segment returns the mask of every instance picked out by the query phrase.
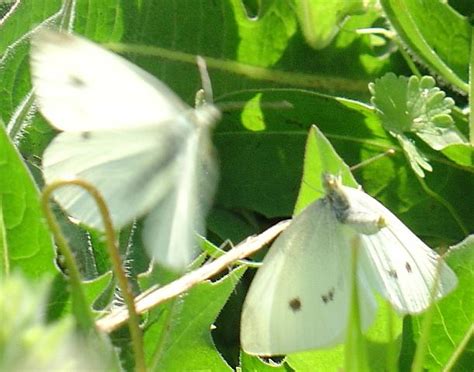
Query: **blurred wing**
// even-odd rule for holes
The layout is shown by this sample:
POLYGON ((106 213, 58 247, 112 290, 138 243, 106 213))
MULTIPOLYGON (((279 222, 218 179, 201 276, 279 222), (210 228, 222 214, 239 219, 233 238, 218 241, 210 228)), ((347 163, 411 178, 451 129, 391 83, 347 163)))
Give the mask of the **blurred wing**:
POLYGON ((117 55, 109 52, 95 44, 77 36, 43 29, 33 36, 31 51, 31 66, 33 83, 40 111, 56 128, 69 131, 83 131, 155 125, 174 119, 177 115, 188 109, 171 90, 153 76, 117 55))
MULTIPOLYGON (((170 194, 157 205, 146 219, 143 237, 145 244, 151 256, 164 265, 179 270, 186 268, 196 256, 197 248, 196 234, 204 235, 205 229, 205 215, 208 209, 215 188, 217 176, 216 168, 212 157, 205 159, 199 155, 201 151, 208 151, 205 147, 207 141, 201 141, 197 130, 188 140, 188 144, 179 161, 179 172, 170 194)), ((207 130, 203 135, 208 136, 207 130)))
MULTIPOLYGON (((243 348, 247 353, 261 355, 274 355, 332 346, 344 341, 347 325, 350 295, 350 246, 348 242, 350 230, 338 222, 327 200, 321 199, 307 207, 277 239, 265 258, 253 281, 244 303, 241 327, 241 340, 243 348)), ((372 294, 364 288, 359 291, 361 295, 361 308, 363 328, 367 328, 373 319, 376 304, 372 294)))
POLYGON ((348 192, 352 208, 369 210, 382 216, 386 224, 379 232, 371 235, 361 235, 361 240, 364 247, 364 254, 360 262, 369 276, 376 289, 392 304, 399 313, 418 313, 426 309, 431 304, 431 298, 439 299, 454 289, 457 283, 456 275, 441 259, 438 255, 409 230, 400 220, 379 202, 367 194, 360 190, 345 187, 346 192, 348 192), (438 286, 436 292, 432 293, 434 286, 438 286))
MULTIPOLYGON (((44 174, 46 183, 65 178, 80 178, 96 186, 106 201, 116 228, 120 228, 146 212, 160 200, 167 196, 175 185, 178 169, 177 159, 182 151, 189 133, 171 123, 158 127, 154 126, 145 128, 130 130, 123 129, 80 133, 76 132, 63 132, 56 137, 45 151, 43 161, 44 174)), ((65 186, 54 193, 55 198, 67 212, 87 225, 97 228, 102 228, 102 222, 94 201, 85 190, 76 186, 65 186)))

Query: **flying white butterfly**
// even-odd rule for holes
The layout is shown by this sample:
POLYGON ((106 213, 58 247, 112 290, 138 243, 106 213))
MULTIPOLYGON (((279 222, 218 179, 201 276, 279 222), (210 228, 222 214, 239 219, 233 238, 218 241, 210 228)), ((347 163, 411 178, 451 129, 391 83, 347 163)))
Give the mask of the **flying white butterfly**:
POLYGON ((351 278, 351 251, 354 239, 359 242, 357 278, 362 328, 366 330, 374 320, 376 309, 375 290, 388 300, 399 313, 420 313, 428 307, 432 298, 438 299, 444 296, 456 286, 457 278, 450 268, 443 262, 439 265, 439 256, 411 232, 401 221, 379 202, 361 190, 342 185, 338 177, 325 174, 322 181, 327 195, 310 205, 298 215, 275 242, 265 258, 252 283, 244 303, 241 328, 241 344, 247 353, 259 355, 275 355, 333 346, 343 342, 345 338, 350 308, 351 278))
MULTIPOLYGON (((44 153, 43 162, 44 176, 47 183, 69 177, 81 178, 96 186, 107 202, 115 227, 119 228, 148 213, 144 223, 143 238, 149 253, 158 261, 175 269, 183 269, 192 259, 196 252, 195 232, 203 232, 205 212, 214 191, 217 173, 212 158, 212 146, 210 142, 210 126, 221 117, 215 106, 207 104, 195 109, 188 107, 163 83, 137 66, 83 38, 49 30, 42 30, 33 36, 31 52, 31 67, 33 84, 40 111, 55 127, 63 132, 56 136, 44 153)), ((69 186, 54 193, 55 198, 68 213, 85 224, 95 228, 102 228, 102 222, 93 200, 84 190, 74 186, 69 186)))

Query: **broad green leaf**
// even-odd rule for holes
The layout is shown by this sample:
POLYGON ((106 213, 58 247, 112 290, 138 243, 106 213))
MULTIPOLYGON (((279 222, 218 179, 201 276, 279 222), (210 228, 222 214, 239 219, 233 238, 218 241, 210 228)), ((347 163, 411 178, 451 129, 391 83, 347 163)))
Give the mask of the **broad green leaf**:
POLYGON ((424 177, 423 169, 431 172, 432 168, 424 154, 406 134, 410 132, 415 134, 435 150, 442 150, 449 146, 456 145, 466 145, 467 141, 455 125, 450 115, 454 102, 450 97, 446 98, 445 93, 435 86, 435 80, 429 76, 425 76, 420 79, 414 75, 409 78, 403 76, 397 77, 393 73, 389 73, 369 85, 372 96, 371 100, 376 108, 384 127, 399 141, 413 169, 420 177, 424 177))
MULTIPOLYGON (((72 304, 71 297, 69 293, 70 289, 69 290, 70 285, 67 278, 63 274, 58 274, 52 282, 48 302, 48 320, 54 320, 66 316, 72 312, 72 304)), ((82 283, 86 302, 93 311, 100 311, 104 309, 104 300, 108 306, 112 293, 107 293, 108 285, 116 283, 112 278, 112 273, 108 271, 108 273, 89 281, 82 283), (106 299, 100 298, 106 295, 106 299)))
POLYGON ((474 166, 474 146, 467 144, 457 144, 451 145, 444 148, 442 152, 445 156, 459 164, 473 168, 474 166))
POLYGON ((320 197, 324 196, 324 191, 321 176, 325 172, 341 176, 345 186, 357 187, 358 185, 350 172, 349 168, 338 154, 324 135, 316 126, 312 126, 309 132, 308 139, 306 144, 303 176, 300 190, 295 207, 295 214, 297 214, 309 204, 320 197))
POLYGON ((466 140, 460 132, 454 125, 454 121, 450 115, 454 100, 446 96, 445 92, 435 86, 435 80, 429 76, 424 76, 420 79, 414 75, 409 78, 402 76, 397 77, 393 73, 389 73, 369 85, 372 96, 372 102, 377 109, 384 127, 392 133, 399 134, 407 132, 413 132, 435 150, 440 150, 451 144, 465 144, 466 140))
MULTIPOLYGON (((222 176, 217 200, 226 207, 245 207, 271 217, 292 215, 303 172, 302 168, 305 143, 311 126, 315 123, 336 148, 344 159, 349 159, 354 164, 385 151, 393 146, 394 142, 383 129, 375 113, 369 107, 355 102, 306 91, 288 89, 279 91, 266 91, 261 94, 260 105, 254 110, 260 110, 261 114, 252 115, 248 114, 246 126, 240 125, 240 115, 228 113, 223 120, 225 126, 218 126, 215 131, 214 140, 219 152, 222 176), (263 108, 267 103, 287 101, 293 106, 289 109, 275 110, 263 108), (249 130, 248 127, 265 129, 260 131, 249 130)), ((250 94, 239 94, 233 100, 247 100, 250 94)))
POLYGON ((197 285, 187 293, 160 306, 152 311, 149 316, 149 323, 146 328, 144 341, 148 364, 152 370, 174 370, 211 369, 215 371, 227 371, 231 369, 215 348, 211 335, 211 327, 245 269, 241 266, 225 276, 218 281, 213 283, 206 281, 197 285))
POLYGON ((62 1, 58 0, 43 0, 33 1, 29 0, 18 2, 15 7, 14 11, 2 24, 2 36, 0 40, 0 103, 2 117, 8 125, 10 133, 12 121, 19 120, 12 136, 16 139, 25 135, 23 125, 31 121, 31 114, 28 116, 31 106, 31 102, 27 102, 27 96, 30 92, 28 55, 29 47, 28 33, 35 27, 49 17, 53 17, 59 11, 62 1))
POLYGON ((457 13, 445 2, 409 0, 381 0, 381 4, 389 21, 403 41, 417 58, 423 62, 438 75, 461 91, 468 92, 468 85, 469 52, 471 36, 470 25, 467 19, 457 13))
POLYGON ((57 272, 53 262, 54 258, 54 250, 51 237, 43 219, 42 211, 39 200, 39 194, 27 169, 23 163, 20 156, 2 128, 0 132, 0 181, 1 209, 0 207, 2 237, 0 249, 1 253, 1 270, 3 275, 9 271, 20 270, 26 275, 32 278, 51 275, 57 272))
POLYGON ((225 242, 227 240, 234 245, 245 239, 248 236, 253 234, 259 227, 259 223, 248 213, 237 213, 239 212, 218 208, 214 208, 211 212, 207 219, 208 230, 218 238, 217 241, 225 242))
POLYGON ((252 356, 242 351, 240 355, 240 368, 244 371, 251 371, 274 372, 279 372, 294 371, 284 362, 280 364, 275 363, 270 360, 268 363, 256 356, 252 356))
MULTIPOLYGON (((433 321, 428 340, 428 353, 424 362, 424 367, 428 370, 442 370, 453 356, 454 352, 474 323, 474 290, 472 286, 474 279, 474 236, 470 235, 456 246, 452 247, 447 258, 447 263, 456 272, 459 282, 454 292, 435 305, 433 321)), ((423 320, 423 315, 412 317, 412 333, 405 334, 404 343, 417 343, 423 320)), ((471 348, 468 352, 471 357, 471 362, 468 357, 461 365, 456 365, 456 370, 467 371, 471 367, 474 353, 471 348)), ((404 360, 405 364, 411 362, 404 360)))
POLYGON ((268 1, 265 11, 260 13, 257 20, 248 17, 240 0, 233 0, 229 2, 232 6, 239 36, 236 59, 252 65, 265 67, 274 65, 281 57, 288 45, 289 41, 294 35, 297 29, 296 21, 291 1, 268 1))
POLYGON ((296 11, 301 29, 307 43, 315 49, 323 49, 329 44, 340 30, 346 18, 351 15, 360 13, 365 10, 365 5, 362 0, 340 1, 331 2, 318 0, 296 0, 296 11))
POLYGON ((2 311, 2 333, 0 339, 0 351, 2 355, 0 362, 0 369, 6 371, 41 370, 102 370, 115 371, 119 370, 114 351, 105 339, 97 338, 91 335, 86 338, 76 332, 75 324, 71 316, 67 316, 56 322, 47 321, 44 317, 48 286, 46 282, 34 283, 26 280, 26 278, 16 273, 0 283, 0 307, 2 311))

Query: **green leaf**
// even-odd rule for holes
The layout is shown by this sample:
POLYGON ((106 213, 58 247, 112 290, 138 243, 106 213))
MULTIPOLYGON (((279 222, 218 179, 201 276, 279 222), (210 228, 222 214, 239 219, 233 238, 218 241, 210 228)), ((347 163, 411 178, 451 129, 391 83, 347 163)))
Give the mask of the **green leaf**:
POLYGON ((146 328, 144 337, 145 347, 148 363, 152 370, 191 370, 197 368, 208 368, 214 371, 227 371, 232 370, 216 350, 210 334, 211 326, 232 292, 238 280, 245 271, 244 266, 234 270, 218 281, 214 283, 206 281, 196 286, 186 294, 154 309, 149 316, 150 323, 146 328))
POLYGON ((420 79, 414 75, 409 78, 402 76, 397 77, 392 73, 390 73, 370 84, 369 88, 373 96, 371 101, 377 109, 386 130, 396 134, 411 132, 415 133, 431 147, 436 150, 440 150, 449 145, 456 144, 465 144, 466 140, 456 127, 450 115, 454 102, 451 98, 445 97, 445 93, 435 86, 435 80, 429 76, 425 76, 420 79))
POLYGON ((260 13, 257 21, 247 16, 240 0, 233 0, 229 2, 232 5, 235 19, 238 25, 239 42, 236 59, 257 66, 271 66, 280 59, 288 44, 290 38, 295 34, 297 27, 296 21, 291 2, 283 1, 272 1, 268 2, 264 12, 260 13))
MULTIPOLYGON (((63 274, 58 274, 54 279, 50 290, 48 304, 48 319, 58 319, 68 315, 72 312, 72 300, 69 294, 70 289, 69 288, 70 285, 67 278, 63 274)), ((98 312, 104 309, 104 299, 101 298, 102 296, 107 297, 107 304, 111 303, 110 302, 111 293, 107 293, 108 286, 115 283, 112 277, 112 273, 108 271, 108 273, 89 281, 82 283, 86 301, 90 308, 98 312)))
MULTIPOLYGON (((442 370, 443 368, 453 356, 454 352, 466 334, 470 329, 474 323, 474 314, 472 310, 474 307, 474 289, 472 285, 474 281, 474 235, 470 235, 456 246, 452 247, 447 257, 447 263, 454 270, 458 277, 458 285, 454 292, 436 304, 435 311, 428 341, 428 348, 429 352, 426 357, 424 363, 424 367, 428 370, 442 370)), ((423 315, 412 317, 412 322, 413 334, 405 336, 404 343, 411 342, 417 343, 422 326, 423 315), (406 338, 412 336, 412 341, 406 338)), ((457 370, 469 370, 472 366, 472 361, 474 357, 474 352, 472 348, 466 352, 472 357, 469 363, 469 356, 464 360, 463 365, 456 365, 457 370)))
MULTIPOLYGON (((266 91, 261 94, 260 103, 254 116, 247 113, 245 125, 240 124, 241 114, 228 113, 223 120, 224 125, 216 127, 214 141, 219 152, 222 176, 217 198, 221 205, 228 207, 249 208, 270 217, 291 215, 294 207, 301 180, 304 149, 309 130, 314 122, 318 127, 335 146, 343 158, 349 159, 356 164, 393 147, 393 142, 383 129, 375 113, 367 106, 352 101, 301 90, 286 89, 279 91, 266 91), (293 108, 281 110, 262 109, 265 104, 288 101, 293 108), (259 131, 249 130, 251 128, 265 128, 259 131)), ((320 173, 308 172, 315 177, 316 183, 309 180, 309 187, 318 188, 320 173)), ((235 101, 248 100, 250 93, 235 95, 235 101)), ((337 167, 328 169, 336 173, 343 170, 337 167)), ((318 166, 318 160, 314 160, 314 166, 318 166)))
MULTIPOLYGON (((119 42, 152 46, 216 58, 208 63, 217 103, 242 102, 244 112, 225 112, 223 120, 216 126, 215 136, 222 173, 219 194, 215 200, 216 211, 210 218, 211 242, 217 243, 229 237, 237 241, 280 218, 291 215, 301 184, 306 139, 311 125, 316 124, 348 165, 357 164, 392 147, 398 151, 394 157, 381 159, 353 173, 366 191, 381 201, 428 243, 446 244, 461 240, 465 235, 448 210, 432 195, 441 196, 457 213, 470 232, 474 229, 472 214, 474 194, 466 191, 472 188, 472 148, 461 144, 450 145, 438 152, 421 143, 419 148, 434 169, 424 180, 431 193, 422 188, 407 163, 399 142, 385 131, 372 108, 364 104, 369 98, 367 84, 390 70, 397 75, 410 74, 393 39, 384 39, 381 45, 374 42, 374 35, 360 34, 358 29, 386 27, 385 16, 400 33, 394 38, 424 42, 426 48, 415 55, 436 71, 448 70, 435 74, 462 91, 466 88, 470 40, 450 17, 466 24, 466 20, 452 12, 446 2, 400 1, 382 1, 390 4, 387 15, 380 10, 349 17, 331 43, 325 49, 316 51, 309 46, 298 24, 295 3, 276 0, 227 0, 216 2, 205 0, 185 0, 177 2, 162 0, 131 1, 105 0, 72 2, 75 6, 64 18, 74 16, 69 23, 75 32, 100 42, 119 42), (227 62, 265 67, 262 75, 247 74, 238 69, 229 69, 227 62), (275 104, 283 101, 293 103, 292 110, 275 104), (311 87, 311 92, 287 88, 288 86, 311 87), (314 94, 314 90, 333 94, 329 96, 314 94), (359 102, 335 97, 359 98, 359 102)), ((26 160, 39 165, 42 151, 54 133, 48 124, 38 116, 31 120, 25 99, 31 88, 28 63, 28 38, 32 29, 47 19, 53 23, 63 1, 57 0, 20 1, 15 12, 2 21, 0 44, 0 116, 8 122, 20 113, 21 135, 16 139, 26 160)), ((191 105, 201 84, 195 64, 140 54, 128 54, 129 58, 164 81, 182 98, 191 105)), ((133 241, 130 266, 135 274, 147 269, 146 260, 137 257, 133 241)), ((382 359, 387 349, 375 342, 368 358, 382 359)), ((99 250, 95 252, 98 274, 108 270, 108 264, 99 250)), ((231 360, 237 359, 239 345, 221 345, 218 350, 233 350, 231 360)), ((56 318, 70 311, 70 307, 59 308, 59 296, 52 296, 58 303, 56 318)), ((238 324, 222 316, 220 321, 231 329, 238 329, 238 324)), ((331 370, 341 365, 334 359, 324 366, 331 370)), ((65 298, 67 286, 64 282, 57 288, 65 298)), ((232 306, 229 310, 237 319, 239 308, 232 306)), ((306 364, 306 370, 314 370, 319 364, 306 364)), ((469 125, 455 124, 466 133, 469 125)), ((463 97, 455 96, 459 105, 464 105, 463 97)), ((104 295, 103 307, 111 299, 104 295)), ((381 363, 375 371, 385 368, 381 363)), ((201 368, 196 363, 191 369, 201 368)), ((440 116, 441 125, 446 117, 440 116)))
POLYGON ((1 264, 0 269, 3 275, 9 271, 20 270, 30 277, 35 278, 52 275, 57 272, 53 262, 54 258, 54 252, 51 237, 43 219, 39 198, 39 193, 33 182, 32 178, 16 150, 3 129, 0 129, 0 193, 1 199, 0 218, 2 239, 0 243, 1 264))
POLYGON ((324 190, 322 184, 322 174, 328 172, 342 177, 343 184, 348 186, 357 187, 358 185, 351 173, 349 168, 338 154, 325 136, 316 126, 312 126, 309 133, 306 145, 303 177, 295 208, 295 214, 297 214, 312 202, 324 195, 324 190))
POLYGON ((278 364, 271 361, 268 363, 259 358, 260 357, 250 355, 242 351, 240 355, 240 366, 243 371, 281 372, 289 371, 293 371, 285 362, 278 364))
POLYGON ((450 114, 455 102, 450 98, 446 98, 445 93, 435 86, 435 80, 429 76, 425 76, 420 79, 414 75, 409 78, 403 76, 397 77, 392 73, 388 73, 383 77, 370 84, 369 88, 373 96, 371 101, 376 108, 385 129, 398 139, 413 169, 420 177, 424 177, 423 169, 431 172, 432 168, 426 157, 404 133, 410 132, 415 134, 435 150, 441 150, 450 145, 467 143, 466 139, 455 126, 450 114))
POLYGON ((247 213, 240 213, 220 208, 214 208, 211 212, 207 219, 207 225, 209 230, 218 238, 217 241, 223 241, 221 242, 229 241, 233 244, 236 244, 243 240, 248 236, 254 233, 258 228, 258 222, 247 213))
POLYGON ((5 280, 0 282, 0 307, 2 311, 2 333, 0 339, 0 352, 2 356, 0 363, 0 369, 5 371, 36 370, 55 370, 67 367, 67 370, 106 370, 115 371, 119 370, 114 351, 105 339, 97 338, 91 335, 86 338, 81 334, 77 334, 75 324, 71 316, 66 317, 56 322, 46 322, 43 316, 48 289, 46 282, 32 283, 24 277, 17 274, 12 276, 5 280))
POLYGON ((423 169, 431 172, 433 169, 428 160, 426 156, 419 150, 411 139, 402 134, 394 134, 394 137, 398 139, 400 144, 401 145, 409 163, 414 171, 418 176, 423 178, 425 175, 423 169))
POLYGON ((300 26, 307 43, 314 49, 323 49, 330 43, 340 30, 342 25, 347 17, 353 14, 362 13, 365 9, 365 5, 362 0, 340 1, 336 1, 330 2, 322 0, 298 0, 296 3, 296 10, 300 26))
POLYGON ((474 168, 474 146, 467 144, 456 144, 445 147, 442 151, 443 154, 450 159, 461 165, 467 166, 473 168, 474 168))
POLYGON ((471 27, 467 19, 459 15, 445 2, 409 0, 381 0, 381 4, 389 21, 403 41, 414 55, 436 73, 449 83, 464 92, 468 93, 468 83, 469 55, 471 35, 471 27))

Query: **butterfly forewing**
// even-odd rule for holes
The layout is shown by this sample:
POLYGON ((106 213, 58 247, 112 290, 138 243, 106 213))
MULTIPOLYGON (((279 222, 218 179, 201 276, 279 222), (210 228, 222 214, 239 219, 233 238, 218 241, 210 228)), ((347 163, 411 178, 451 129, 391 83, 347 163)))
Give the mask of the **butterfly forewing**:
MULTIPOLYGON (((327 347, 340 343, 344 340, 347 324, 350 299, 350 239, 354 236, 349 229, 339 223, 327 199, 321 199, 308 207, 299 215, 274 243, 254 279, 244 304, 242 319, 241 339, 244 350, 250 354, 267 355, 284 354, 316 348, 327 347)), ((370 292, 364 292, 361 301, 365 305, 362 310, 364 329, 372 322, 376 302, 370 292)))
POLYGON ((181 102, 171 90, 153 76, 124 59, 80 37, 43 29, 34 35, 32 41, 31 60, 32 78, 38 103, 43 115, 58 129, 72 131, 82 131, 155 125, 172 120, 189 108, 181 102))

